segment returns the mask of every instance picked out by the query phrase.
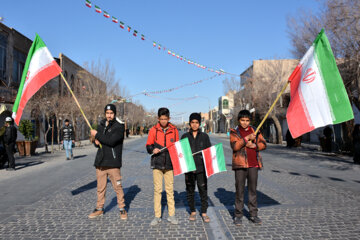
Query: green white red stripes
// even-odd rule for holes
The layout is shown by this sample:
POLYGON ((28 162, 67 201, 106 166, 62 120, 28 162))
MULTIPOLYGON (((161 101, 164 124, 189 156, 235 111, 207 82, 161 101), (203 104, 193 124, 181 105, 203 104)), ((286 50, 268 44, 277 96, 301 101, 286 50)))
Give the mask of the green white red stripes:
POLYGON ((221 172, 226 171, 225 157, 224 155, 222 143, 220 143, 203 150, 202 153, 207 177, 209 177, 214 174, 221 172))
POLYGON ((172 163, 173 166, 174 176, 182 174, 188 172, 195 171, 196 169, 195 163, 192 154, 192 152, 189 141, 187 138, 182 139, 182 140, 175 142, 172 146, 168 147, 168 149, 172 163))
POLYGON ((97 13, 101 13, 102 12, 101 8, 95 5, 95 10, 97 13))
POLYGON ((294 138, 320 127, 331 124, 335 124, 350 120, 354 118, 353 113, 348 96, 338 69, 328 40, 323 30, 322 30, 317 37, 312 45, 293 72, 289 79, 291 83, 291 99, 287 113, 287 120, 290 132, 294 138))
POLYGON ((58 75, 62 71, 61 69, 54 59, 44 43, 38 35, 36 35, 35 39, 29 51, 23 72, 19 88, 15 102, 13 108, 13 117, 16 124, 18 125, 24 109, 28 101, 42 86, 50 80, 58 75))
POLYGON ((86 0, 86 3, 85 3, 87 7, 91 8, 92 6, 91 2, 88 0, 86 0))

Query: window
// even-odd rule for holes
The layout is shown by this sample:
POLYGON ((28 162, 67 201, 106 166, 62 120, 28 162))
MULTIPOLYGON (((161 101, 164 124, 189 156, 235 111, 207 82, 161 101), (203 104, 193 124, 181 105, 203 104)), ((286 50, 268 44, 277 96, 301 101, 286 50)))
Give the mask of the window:
POLYGON ((13 59, 13 63, 12 82, 12 86, 19 86, 21 80, 22 74, 24 67, 26 59, 26 55, 23 53, 15 49, 14 48, 13 59))
POLYGON ((227 99, 224 99, 223 102, 223 109, 229 109, 229 103, 227 99))
POLYGON ((7 42, 7 38, 4 36, 0 34, 0 79, 4 81, 6 80, 6 54, 7 42))

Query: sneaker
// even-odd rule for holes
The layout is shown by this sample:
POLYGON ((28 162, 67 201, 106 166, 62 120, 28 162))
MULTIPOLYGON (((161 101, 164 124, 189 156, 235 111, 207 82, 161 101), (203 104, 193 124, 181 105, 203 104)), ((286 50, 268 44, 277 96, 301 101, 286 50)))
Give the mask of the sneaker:
POLYGON ((66 160, 70 160, 70 158, 66 158, 66 160))
POLYGON ((176 219, 175 215, 173 216, 169 216, 167 219, 168 223, 169 221, 170 223, 175 225, 178 224, 178 220, 176 219))
POLYGON ((252 217, 250 217, 250 221, 251 221, 256 224, 261 224, 262 222, 260 218, 256 216, 252 217))
POLYGON ((120 209, 120 217, 122 220, 126 220, 127 218, 127 213, 125 209, 120 209))
POLYGON ((161 218, 156 217, 151 221, 150 225, 153 226, 155 226, 159 224, 161 222, 161 218))
POLYGON ((235 217, 234 220, 234 224, 238 226, 240 226, 242 223, 242 217, 235 217))
POLYGON ((102 210, 104 209, 96 209, 87 217, 91 219, 103 216, 104 211, 102 210))

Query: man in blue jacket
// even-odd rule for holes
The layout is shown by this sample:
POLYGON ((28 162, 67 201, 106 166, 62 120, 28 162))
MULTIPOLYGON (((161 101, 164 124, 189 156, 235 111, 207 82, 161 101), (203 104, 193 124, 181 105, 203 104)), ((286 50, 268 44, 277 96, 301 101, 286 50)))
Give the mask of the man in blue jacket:
POLYGON ((100 123, 97 130, 91 130, 91 137, 95 139, 94 141, 95 145, 98 149, 95 160, 94 165, 96 169, 97 183, 97 205, 95 209, 88 217, 91 218, 96 218, 102 216, 104 212, 105 195, 106 191, 107 179, 109 177, 117 196, 117 201, 120 211, 120 217, 123 221, 127 219, 127 213, 125 209, 125 202, 121 179, 122 179, 120 170, 122 166, 122 152, 124 136, 124 124, 120 124, 116 119, 116 107, 112 103, 105 106, 105 118, 100 123))

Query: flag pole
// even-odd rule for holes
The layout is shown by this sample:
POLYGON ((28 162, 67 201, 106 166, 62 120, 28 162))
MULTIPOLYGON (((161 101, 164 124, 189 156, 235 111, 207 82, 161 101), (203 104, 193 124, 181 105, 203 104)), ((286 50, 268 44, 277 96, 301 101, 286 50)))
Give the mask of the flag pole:
MULTIPOLYGON (((93 130, 93 129, 87 118, 80 105, 76 97, 70 87, 67 81, 61 72, 60 73, 60 74, 66 85, 71 94, 80 110, 80 111, 82 114, 86 122, 91 130, 93 130)), ((100 148, 102 148, 102 146, 100 143, 100 148)))
POLYGON ((283 87, 281 91, 278 95, 274 102, 273 103, 265 116, 257 128, 255 132, 255 136, 257 134, 264 123, 269 115, 272 111, 278 101, 290 82, 291 81, 287 81, 285 85, 283 87))

